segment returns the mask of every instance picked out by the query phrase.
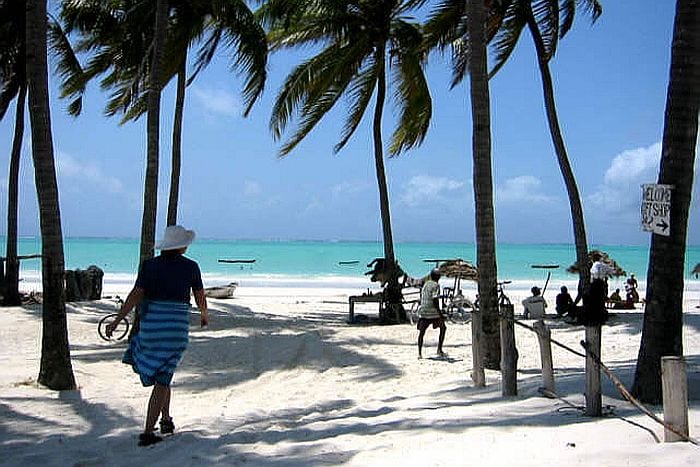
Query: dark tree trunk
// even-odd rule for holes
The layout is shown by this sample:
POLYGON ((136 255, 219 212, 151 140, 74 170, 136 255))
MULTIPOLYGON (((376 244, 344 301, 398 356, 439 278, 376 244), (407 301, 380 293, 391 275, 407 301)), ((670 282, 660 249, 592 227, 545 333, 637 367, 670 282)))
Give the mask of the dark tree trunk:
POLYGON ((41 361, 38 382, 52 389, 59 390, 75 389, 76 385, 71 365, 63 289, 64 259, 60 214, 53 149, 49 108, 47 57, 47 13, 45 0, 28 0, 26 6, 27 10, 27 56, 26 56, 33 159, 35 171, 35 179, 39 208, 42 245, 42 262, 43 320, 41 361))
POLYGON ((23 143, 25 111, 27 90, 26 85, 22 85, 19 90, 16 106, 15 125, 9 171, 8 184, 7 229, 6 262, 3 296, 3 304, 7 306, 14 306, 21 304, 21 298, 19 292, 19 264, 17 247, 18 239, 18 198, 19 172, 22 141, 23 143))
POLYGON ((186 84, 186 55, 178 72, 176 102, 173 128, 172 149, 172 159, 170 191, 167 216, 167 225, 176 225, 179 200, 179 190, 181 171, 181 163, 182 157, 181 153, 182 141, 182 133, 184 109, 186 84))
POLYGON ((590 267, 588 263, 588 247, 582 203, 577 185, 569 159, 560 126, 556 106, 552 79, 548 64, 548 59, 545 52, 545 47, 532 11, 530 2, 523 2, 529 30, 535 45, 543 88, 544 100, 549 128, 558 162, 568 195, 572 220, 579 276, 578 291, 578 297, 584 296, 590 283, 590 267))
POLYGON ((660 361, 662 356, 683 356, 682 338, 683 318, 682 300, 684 281, 684 271, 688 216, 694 175, 695 154, 698 132, 698 116, 700 101, 700 0, 678 0, 674 28, 669 85, 666 105, 662 153, 658 183, 673 185, 670 218, 670 236, 652 234, 649 264, 647 276, 646 301, 641 342, 632 392, 641 400, 648 403, 657 404, 662 400, 660 361))
POLYGON ((500 368, 500 328, 497 299, 497 272, 491 152, 490 117, 490 104, 485 36, 484 29, 485 23, 484 0, 469 0, 468 18, 470 57, 469 70, 471 85, 471 101, 473 125, 473 178, 475 201, 477 257, 477 265, 479 272, 478 286, 480 309, 482 315, 483 339, 482 344, 483 364, 485 368, 496 369, 500 368))
POLYGON ((384 51, 384 47, 377 47, 376 58, 379 66, 376 104, 373 122, 373 137, 376 175, 378 185, 383 236, 385 266, 389 271, 389 280, 385 289, 385 302, 386 306, 382 311, 381 322, 388 324, 398 323, 406 320, 405 313, 401 304, 401 290, 398 280, 397 267, 393 243, 388 188, 384 164, 383 145, 381 126, 386 93, 386 69, 384 51))
POLYGON ((147 101, 147 156, 144 189, 144 204, 142 220, 140 255, 140 263, 154 256, 156 219, 157 213, 157 202, 159 159, 159 126, 161 98, 161 67, 168 12, 168 2, 164 0, 157 0, 156 5, 155 26, 153 44, 152 58, 147 101))

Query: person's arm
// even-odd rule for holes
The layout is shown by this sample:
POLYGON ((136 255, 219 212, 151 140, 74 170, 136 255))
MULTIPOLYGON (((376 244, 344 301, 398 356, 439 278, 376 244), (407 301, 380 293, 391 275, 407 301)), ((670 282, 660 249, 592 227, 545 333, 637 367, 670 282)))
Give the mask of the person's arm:
POLYGON ((203 327, 208 325, 208 306, 205 293, 203 289, 193 291, 194 298, 198 308, 200 312, 200 325, 203 327))
POLYGON ((107 337, 111 337, 112 334, 118 323, 139 303, 143 300, 145 294, 142 288, 135 286, 128 295, 126 300, 123 304, 117 316, 106 328, 106 333, 107 337))

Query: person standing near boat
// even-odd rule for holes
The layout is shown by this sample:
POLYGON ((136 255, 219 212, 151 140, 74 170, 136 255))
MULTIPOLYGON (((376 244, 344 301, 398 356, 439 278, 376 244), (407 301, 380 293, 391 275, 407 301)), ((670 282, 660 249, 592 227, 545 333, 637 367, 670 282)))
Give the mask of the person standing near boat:
POLYGON ((136 305, 141 304, 140 327, 137 334, 133 336, 121 362, 131 365, 145 387, 153 386, 148 405, 144 432, 139 437, 139 446, 147 446, 159 442, 163 438, 154 434, 155 424, 160 414, 160 434, 168 434, 174 432, 174 424, 170 416, 171 384, 174 372, 188 344, 190 297, 191 290, 200 313, 200 324, 205 327, 208 323, 208 313, 200 269, 197 263, 183 255, 194 239, 195 232, 178 225, 167 227, 162 241, 156 246, 161 252, 159 256, 144 261, 139 271, 135 284, 114 321, 108 325, 106 333, 110 336, 118 323, 136 305))

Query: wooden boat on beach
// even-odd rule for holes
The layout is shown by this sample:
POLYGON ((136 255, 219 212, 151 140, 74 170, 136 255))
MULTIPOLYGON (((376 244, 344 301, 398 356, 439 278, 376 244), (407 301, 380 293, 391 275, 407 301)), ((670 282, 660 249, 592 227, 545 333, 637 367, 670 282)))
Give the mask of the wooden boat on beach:
POLYGON ((219 286, 209 287, 204 289, 206 297, 212 298, 223 299, 232 298, 235 290, 239 284, 235 282, 232 282, 227 285, 223 286, 219 286))

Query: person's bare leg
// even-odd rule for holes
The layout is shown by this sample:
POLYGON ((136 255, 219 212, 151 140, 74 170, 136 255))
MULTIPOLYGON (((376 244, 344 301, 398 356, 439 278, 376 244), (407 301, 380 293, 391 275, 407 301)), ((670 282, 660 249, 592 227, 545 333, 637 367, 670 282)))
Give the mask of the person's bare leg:
POLYGON ((149 401, 144 433, 152 433, 159 415, 163 408, 166 399, 169 393, 169 387, 155 383, 149 401))
POLYGON ((169 411, 170 406, 171 394, 171 390, 170 386, 166 386, 167 391, 164 400, 162 409, 161 410, 161 417, 164 419, 169 420, 171 419, 169 411))
POLYGON ((445 339, 446 331, 446 326, 443 322, 440 327, 439 334, 438 346, 437 351, 438 355, 440 356, 444 355, 443 348, 443 344, 445 339))
POLYGON ((418 350, 419 358, 422 358, 422 350, 424 338, 425 333, 427 328, 424 328, 419 331, 418 340, 418 350))

